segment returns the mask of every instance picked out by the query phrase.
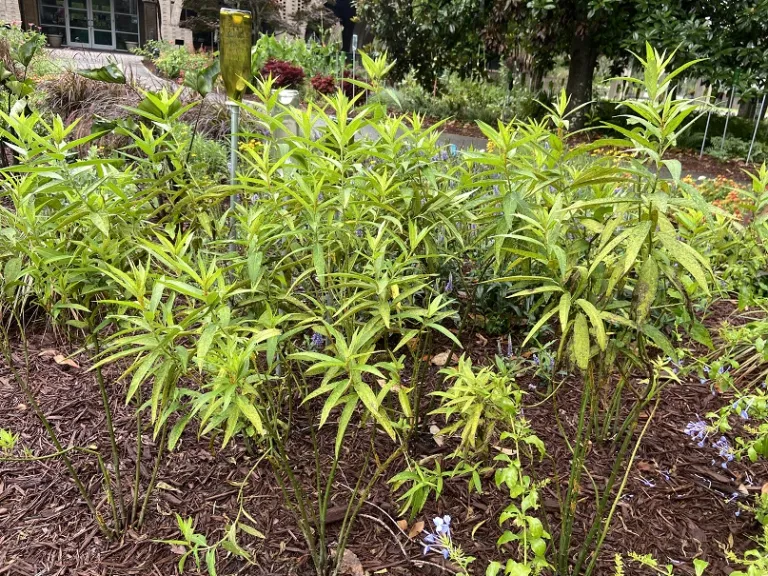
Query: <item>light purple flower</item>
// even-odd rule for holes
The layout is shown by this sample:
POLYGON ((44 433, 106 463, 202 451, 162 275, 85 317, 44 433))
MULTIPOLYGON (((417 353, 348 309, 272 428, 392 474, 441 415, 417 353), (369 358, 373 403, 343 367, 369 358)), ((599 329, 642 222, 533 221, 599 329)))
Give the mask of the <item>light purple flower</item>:
POLYGON ((320 334, 314 331, 311 338, 311 343, 313 347, 319 349, 323 347, 325 343, 325 337, 320 334))

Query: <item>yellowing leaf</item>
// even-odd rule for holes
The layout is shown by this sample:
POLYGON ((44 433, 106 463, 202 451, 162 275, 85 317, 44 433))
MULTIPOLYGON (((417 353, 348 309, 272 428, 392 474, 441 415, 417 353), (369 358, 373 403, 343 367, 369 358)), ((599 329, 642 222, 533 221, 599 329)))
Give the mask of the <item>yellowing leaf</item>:
POLYGON ((79 368, 79 364, 73 360, 64 356, 60 354, 53 355, 53 360, 59 365, 63 365, 68 366, 74 368, 79 368))
POLYGON ((253 426, 256 432, 260 435, 264 434, 263 422, 259 413, 247 399, 241 396, 237 396, 237 405, 241 412, 249 421, 253 426))
POLYGON ((262 539, 266 538, 264 534, 260 531, 246 524, 242 523, 238 523, 238 528, 244 532, 252 536, 262 539))
POLYGON ((643 325, 650 315, 651 308, 656 298, 658 283, 658 267, 653 257, 648 257, 641 269, 639 277, 634 289, 632 306, 636 322, 639 325, 643 325))
POLYGON ((588 324, 585 314, 579 313, 576 317, 574 326, 573 345, 573 350, 577 365, 581 370, 586 370, 588 366, 590 357, 590 346, 588 324))

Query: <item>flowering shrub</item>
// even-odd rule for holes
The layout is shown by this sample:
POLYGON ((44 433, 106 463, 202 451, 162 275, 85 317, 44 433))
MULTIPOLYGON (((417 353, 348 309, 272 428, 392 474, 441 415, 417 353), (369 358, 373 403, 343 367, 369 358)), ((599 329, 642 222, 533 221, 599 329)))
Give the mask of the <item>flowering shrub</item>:
POLYGON ((264 78, 272 77, 274 81, 274 86, 280 88, 298 88, 302 83, 305 76, 302 68, 285 61, 271 59, 261 68, 261 76, 264 78))

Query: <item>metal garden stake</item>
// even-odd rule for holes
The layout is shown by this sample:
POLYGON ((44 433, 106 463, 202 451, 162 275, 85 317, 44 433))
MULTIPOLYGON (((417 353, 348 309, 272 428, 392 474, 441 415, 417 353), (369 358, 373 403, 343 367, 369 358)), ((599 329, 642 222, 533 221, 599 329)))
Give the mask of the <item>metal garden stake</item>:
POLYGON ((755 123, 755 127, 748 154, 746 162, 748 163, 750 162, 751 156, 756 138, 757 133, 764 113, 764 108, 766 100, 766 94, 764 94, 759 108, 759 112, 755 123))
MULTIPOLYGON (((353 34, 351 46, 352 50, 353 61, 352 66, 352 80, 354 81, 356 78, 356 55, 358 43, 358 38, 357 34, 353 34)), ((355 98, 356 87, 353 81, 352 87, 353 99, 355 98)))

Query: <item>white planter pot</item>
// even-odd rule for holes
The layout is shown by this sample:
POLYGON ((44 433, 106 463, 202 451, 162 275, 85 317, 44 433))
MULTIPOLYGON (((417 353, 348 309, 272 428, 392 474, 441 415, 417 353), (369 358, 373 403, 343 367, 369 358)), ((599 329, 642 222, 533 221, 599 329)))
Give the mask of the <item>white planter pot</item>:
POLYGON ((139 43, 135 42, 126 41, 125 44, 126 50, 130 52, 137 48, 138 48, 138 44, 139 43))
POLYGON ((48 34, 47 38, 49 45, 53 48, 58 48, 62 46, 63 36, 60 34, 48 34))
POLYGON ((291 106, 296 107, 299 103, 299 91, 294 89, 282 89, 279 94, 279 102, 285 106, 291 106))

